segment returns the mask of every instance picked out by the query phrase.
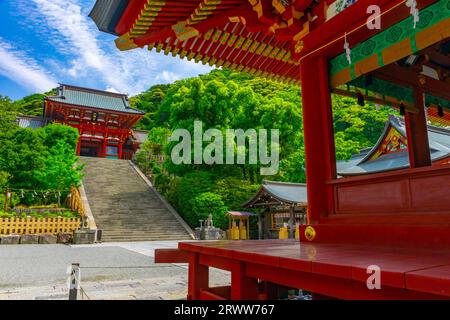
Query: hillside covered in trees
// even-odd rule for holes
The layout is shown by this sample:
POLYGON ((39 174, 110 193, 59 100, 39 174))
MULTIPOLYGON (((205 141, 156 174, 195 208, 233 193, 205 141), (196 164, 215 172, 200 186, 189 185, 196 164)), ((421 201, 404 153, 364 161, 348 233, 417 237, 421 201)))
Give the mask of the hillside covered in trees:
MULTIPOLYGON (((197 226, 199 220, 212 213, 219 226, 226 227, 223 213, 227 210, 237 210, 258 188, 262 179, 295 182, 306 182, 305 170, 301 95, 298 87, 224 70, 215 70, 211 73, 165 85, 157 85, 131 99, 132 106, 147 113, 136 127, 150 131, 148 140, 137 155, 136 160, 141 168, 151 176, 157 188, 192 226, 197 226), (223 132, 227 129, 280 129, 280 171, 274 176, 260 176, 260 164, 226 165, 176 165, 172 163, 170 155, 175 142, 169 142, 169 137, 175 129, 182 128, 192 132, 195 119, 203 122, 203 130, 215 128, 223 132), (158 160, 162 154, 165 161, 158 160)), ((36 131, 21 129, 11 123, 15 115, 41 115, 43 98, 50 93, 35 94, 14 102, 5 97, 0 98, 1 123, 2 127, 0 154, 3 186, 7 178, 18 186, 48 188, 44 183, 48 178, 34 173, 53 167, 53 174, 58 167, 48 155, 58 156, 74 149, 76 133, 67 128, 65 134, 69 136, 66 150, 56 150, 63 148, 62 143, 47 143, 45 138, 57 134, 58 128, 41 129, 36 131), (31 148, 32 144, 43 147, 31 148)), ((392 109, 367 104, 361 108, 353 98, 333 96, 333 109, 337 159, 348 159, 352 154, 375 144, 392 109)), ((73 179, 80 179, 77 172, 73 179)), ((72 163, 74 159, 68 159, 66 163, 72 163)))
MULTIPOLYGON (((150 131, 149 138, 137 156, 138 164, 152 176, 156 186, 170 201, 191 225, 198 225, 198 220, 206 217, 208 213, 212 213, 223 227, 226 223, 222 213, 226 210, 237 210, 259 187, 260 182, 264 179, 294 182, 306 182, 305 170, 301 95, 298 87, 271 81, 225 70, 216 70, 208 74, 189 79, 181 80, 169 85, 158 85, 131 99, 133 106, 146 112, 144 119, 139 123, 139 127, 150 131), (188 129, 192 134, 194 120, 202 121, 204 129, 215 128, 223 132, 227 129, 280 129, 280 169, 277 175, 269 176, 260 176, 260 164, 254 165, 173 165, 170 156, 175 143, 169 142, 168 138, 175 129, 180 128, 188 129), (155 156, 163 153, 166 160, 162 163, 158 163, 155 156)), ((337 159, 348 159, 352 154, 375 144, 392 109, 368 104, 361 108, 354 99, 334 95, 333 100, 336 149, 337 159)))

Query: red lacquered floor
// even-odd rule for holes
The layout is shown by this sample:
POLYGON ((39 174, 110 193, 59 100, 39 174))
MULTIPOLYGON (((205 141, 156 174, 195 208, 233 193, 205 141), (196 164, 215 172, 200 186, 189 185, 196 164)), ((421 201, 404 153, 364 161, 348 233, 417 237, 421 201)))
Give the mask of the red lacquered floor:
MULTIPOLYGON (((208 287, 207 274, 208 267, 215 267, 232 272, 232 285, 229 291, 232 299, 252 299, 258 297, 252 287, 257 279, 294 288, 300 288, 323 295, 346 299, 407 299, 450 298, 450 250, 382 247, 347 244, 311 243, 300 243, 294 240, 262 240, 258 241, 236 241, 190 242, 180 243, 178 254, 185 257, 184 260, 190 264, 189 285, 189 294, 192 299, 220 298, 211 293, 214 289, 208 287), (367 268, 374 265, 381 269, 381 290, 369 290, 366 283, 369 276, 367 268)), ((160 258, 158 262, 166 262, 160 258)))

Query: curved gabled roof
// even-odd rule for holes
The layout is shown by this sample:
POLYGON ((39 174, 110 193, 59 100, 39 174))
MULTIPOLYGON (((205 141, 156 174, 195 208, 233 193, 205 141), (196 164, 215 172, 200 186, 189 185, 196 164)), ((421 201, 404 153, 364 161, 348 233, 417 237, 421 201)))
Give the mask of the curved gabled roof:
MULTIPOLYGON (((365 151, 351 157, 350 161, 337 161, 337 167, 338 175, 343 176, 348 176, 383 172, 405 168, 409 168, 409 158, 407 148, 399 151, 381 155, 374 160, 373 157, 381 147, 391 128, 395 129, 400 135, 406 139, 406 132, 405 123, 400 119, 391 115, 389 119, 386 123, 384 131, 375 145, 369 152, 365 151)), ((430 147, 430 154, 432 162, 438 161, 443 159, 450 158, 450 130, 445 129, 432 126, 428 126, 428 135, 430 147)))
POLYGON ((144 112, 131 108, 126 94, 122 94, 80 87, 70 85, 60 84, 58 96, 52 96, 46 97, 46 100, 77 106, 94 108, 131 114, 138 114, 136 115, 144 114, 144 112))
POLYGON ((265 199, 272 199, 277 201, 281 204, 292 204, 296 205, 301 204, 307 204, 307 191, 306 184, 298 183, 293 183, 270 181, 265 180, 262 184, 260 189, 255 196, 245 203, 242 207, 252 207, 258 204, 262 204, 266 202, 265 199))

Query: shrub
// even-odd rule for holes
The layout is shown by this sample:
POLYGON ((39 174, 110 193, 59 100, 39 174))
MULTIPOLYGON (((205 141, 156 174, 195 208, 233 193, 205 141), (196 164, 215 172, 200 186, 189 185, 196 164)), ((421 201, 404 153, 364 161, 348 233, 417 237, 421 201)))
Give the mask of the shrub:
POLYGON ((206 220, 211 213, 213 220, 215 226, 222 229, 226 229, 228 225, 228 220, 225 215, 228 210, 223 201, 220 195, 210 192, 206 192, 201 194, 194 198, 193 203, 192 211, 186 218, 191 225, 199 224, 199 220, 206 220))
POLYGON ((217 180, 213 188, 213 192, 221 196, 226 206, 232 210, 242 210, 241 205, 250 199, 257 192, 261 185, 253 184, 244 180, 233 177, 227 177, 222 179, 217 180))
POLYGON ((195 218, 195 213, 193 213, 193 202, 196 197, 203 193, 211 191, 213 180, 211 173, 201 171, 197 171, 188 174, 184 177, 180 178, 179 183, 176 184, 173 192, 171 193, 172 197, 171 199, 172 203, 178 211, 191 227, 197 227, 199 224, 198 219, 195 218))

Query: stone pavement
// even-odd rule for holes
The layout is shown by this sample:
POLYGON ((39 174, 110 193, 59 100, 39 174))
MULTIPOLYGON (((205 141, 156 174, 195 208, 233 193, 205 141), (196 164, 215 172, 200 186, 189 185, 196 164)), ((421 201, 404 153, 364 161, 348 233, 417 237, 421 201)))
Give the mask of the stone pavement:
MULTIPOLYGON (((187 294, 187 265, 181 264, 153 264, 154 248, 176 248, 178 241, 159 241, 151 242, 107 243, 103 244, 76 246, 54 245, 26 245, 0 246, 0 299, 68 299, 67 278, 67 267, 72 263, 81 263, 81 284, 86 294, 85 299, 184 299, 187 294)), ((212 269, 210 274, 211 284, 216 285, 225 285, 230 283, 230 275, 224 271, 212 269)))

